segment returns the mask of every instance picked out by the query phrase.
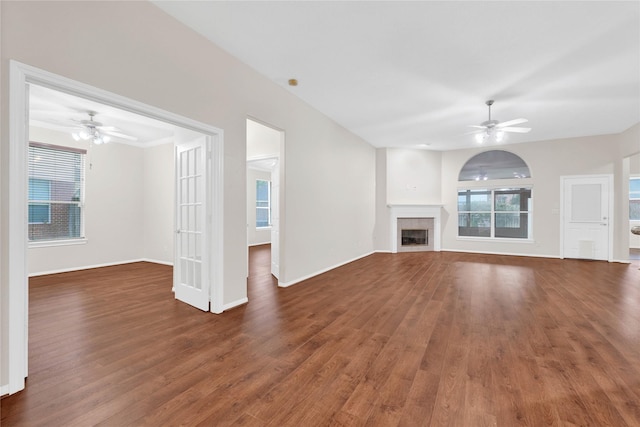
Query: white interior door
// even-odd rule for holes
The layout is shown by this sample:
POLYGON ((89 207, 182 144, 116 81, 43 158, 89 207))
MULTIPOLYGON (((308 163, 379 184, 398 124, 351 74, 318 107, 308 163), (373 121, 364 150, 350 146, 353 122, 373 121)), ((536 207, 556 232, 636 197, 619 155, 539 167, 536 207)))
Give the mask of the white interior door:
POLYGON ((279 246, 280 238, 280 216, 279 212, 280 208, 279 204, 280 196, 280 164, 278 159, 276 164, 272 170, 271 175, 271 274, 279 279, 280 262, 279 258, 280 250, 279 246))
POLYGON ((563 205, 563 258, 570 258, 602 260, 610 260, 610 236, 611 226, 610 203, 611 176, 593 176, 591 177, 562 177, 563 205))
POLYGON ((176 141, 176 227, 174 277, 175 298, 186 303, 205 311, 209 311, 210 293, 210 287, 208 259, 208 227, 207 180, 208 172, 207 163, 208 155, 207 138, 202 135, 193 140, 186 142, 176 141))

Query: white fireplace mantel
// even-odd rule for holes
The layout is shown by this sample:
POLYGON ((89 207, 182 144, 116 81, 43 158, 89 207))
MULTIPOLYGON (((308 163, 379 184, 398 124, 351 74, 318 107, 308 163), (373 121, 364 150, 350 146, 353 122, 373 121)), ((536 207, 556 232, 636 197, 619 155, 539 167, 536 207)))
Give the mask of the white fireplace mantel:
POLYGON ((434 218, 434 251, 441 251, 441 217, 442 205, 393 204, 389 204, 390 213, 391 253, 398 253, 398 237, 397 224, 398 218, 434 218))

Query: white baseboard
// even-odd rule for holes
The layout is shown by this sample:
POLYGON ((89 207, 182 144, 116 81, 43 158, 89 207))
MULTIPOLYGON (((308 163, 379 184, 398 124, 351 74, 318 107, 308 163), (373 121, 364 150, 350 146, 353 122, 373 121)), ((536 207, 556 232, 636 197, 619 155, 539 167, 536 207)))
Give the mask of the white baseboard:
POLYGON ((80 266, 68 268, 45 271, 32 273, 29 274, 29 277, 35 277, 45 275, 62 273, 85 270, 96 268, 106 267, 118 265, 121 265, 139 262, 148 262, 167 265, 173 265, 172 263, 168 263, 161 261, 153 260, 144 258, 144 259, 125 260, 121 261, 106 263, 84 266, 80 266))
POLYGON ((0 386, 0 396, 4 396, 9 394, 9 384, 0 386))
POLYGON ((145 258, 138 260, 144 262, 148 262, 158 264, 170 266, 172 266, 175 264, 172 262, 170 262, 153 259, 145 258))
POLYGON ((347 264, 363 258, 368 256, 374 253, 373 251, 367 253, 349 260, 326 268, 316 272, 303 276, 303 277, 286 282, 278 282, 278 287, 288 287, 326 272, 347 264))
POLYGON ((248 303, 248 299, 249 298, 245 297, 240 299, 223 305, 223 311, 227 311, 228 310, 244 304, 248 303))
POLYGON ((441 251, 444 252, 469 253, 490 255, 513 256, 524 257, 545 258, 558 259, 562 259, 562 257, 558 255, 534 254, 530 254, 506 252, 484 251, 461 250, 455 249, 446 249, 442 248, 441 251))

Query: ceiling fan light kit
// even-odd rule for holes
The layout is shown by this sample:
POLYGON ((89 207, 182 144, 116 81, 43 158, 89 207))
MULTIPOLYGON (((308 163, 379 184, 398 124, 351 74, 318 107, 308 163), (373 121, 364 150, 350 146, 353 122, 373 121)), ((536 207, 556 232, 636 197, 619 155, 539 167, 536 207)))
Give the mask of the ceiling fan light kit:
POLYGON ((515 119, 504 122, 500 122, 491 118, 491 107, 494 103, 494 100, 488 100, 484 103, 488 106, 488 119, 479 125, 470 126, 479 129, 470 133, 475 133, 475 141, 482 144, 492 138, 498 143, 503 142, 507 132, 524 133, 530 132, 531 128, 517 127, 512 126, 528 122, 528 120, 523 118, 515 119))
POLYGON ((84 140, 91 140, 94 144, 99 145, 103 143, 107 143, 112 139, 106 135, 101 135, 97 129, 92 133, 83 130, 78 132, 73 132, 72 135, 73 139, 77 141, 84 140))

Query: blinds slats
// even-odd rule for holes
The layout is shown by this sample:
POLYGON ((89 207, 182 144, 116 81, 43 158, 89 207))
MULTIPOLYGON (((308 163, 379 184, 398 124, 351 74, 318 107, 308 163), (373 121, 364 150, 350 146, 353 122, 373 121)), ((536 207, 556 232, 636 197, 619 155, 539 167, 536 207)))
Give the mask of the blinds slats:
POLYGON ((77 238, 82 238, 83 232, 84 164, 85 150, 39 143, 30 143, 28 153, 29 199, 29 240, 35 241, 77 238))

